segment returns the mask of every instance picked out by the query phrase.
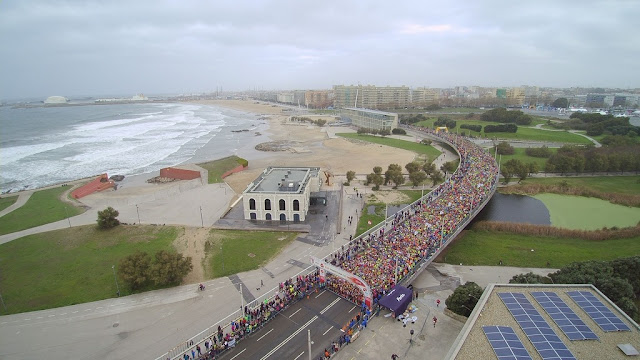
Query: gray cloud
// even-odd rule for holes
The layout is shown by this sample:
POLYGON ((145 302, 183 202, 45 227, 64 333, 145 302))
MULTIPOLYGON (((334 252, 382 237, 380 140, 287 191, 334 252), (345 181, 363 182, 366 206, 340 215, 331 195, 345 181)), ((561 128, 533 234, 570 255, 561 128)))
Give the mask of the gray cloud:
POLYGON ((103 2, 34 0, 26 2, 0 1, 0 32, 3 86, 0 95, 4 98, 45 95, 160 93, 207 91, 222 85, 225 89, 276 88, 327 88, 334 84, 366 83, 380 85, 432 86, 437 87, 460 85, 510 86, 514 85, 639 87, 640 76, 636 63, 640 53, 639 27, 640 7, 635 1, 542 1, 530 2, 493 0, 444 2, 440 1, 349 1, 339 2, 267 1, 115 1, 103 2))

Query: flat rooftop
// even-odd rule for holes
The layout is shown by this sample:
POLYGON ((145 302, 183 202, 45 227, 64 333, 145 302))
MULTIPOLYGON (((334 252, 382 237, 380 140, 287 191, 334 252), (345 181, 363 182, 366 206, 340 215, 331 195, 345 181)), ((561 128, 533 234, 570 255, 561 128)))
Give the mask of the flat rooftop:
POLYGON ((395 113, 393 113, 376 110, 361 108, 357 108, 349 107, 347 108, 343 108, 344 110, 359 111, 375 114, 392 116, 398 115, 395 113))
MULTIPOLYGON (((501 297, 501 293, 522 294, 527 300, 577 359, 629 359, 617 345, 622 344, 632 344, 637 350, 640 346, 640 327, 597 289, 589 284, 560 284, 556 285, 542 284, 509 284, 505 285, 491 284, 486 289, 449 352, 447 359, 463 360, 496 359, 496 353, 484 331, 493 332, 488 326, 506 326, 512 329, 533 359, 543 359, 531 341, 542 335, 533 335, 529 338, 501 297), (563 309, 561 314, 573 312, 598 339, 588 340, 571 340, 531 293, 536 293, 539 298, 541 292, 554 293, 565 303, 570 310, 563 309), (606 331, 569 295, 577 292, 589 292, 628 327, 629 331, 606 331)), ((534 322, 521 322, 527 325, 529 334, 534 334, 540 326, 545 327, 540 318, 534 322)), ((516 313, 521 314, 522 310, 516 304, 516 313)), ((503 294, 508 302, 511 295, 503 294)), ((496 342, 505 346, 506 342, 496 342)), ((563 323, 567 320, 559 320, 563 323)))
POLYGON ((318 176, 319 168, 303 167, 267 167, 259 177, 250 184, 245 193, 299 193, 303 192, 310 178, 318 176))

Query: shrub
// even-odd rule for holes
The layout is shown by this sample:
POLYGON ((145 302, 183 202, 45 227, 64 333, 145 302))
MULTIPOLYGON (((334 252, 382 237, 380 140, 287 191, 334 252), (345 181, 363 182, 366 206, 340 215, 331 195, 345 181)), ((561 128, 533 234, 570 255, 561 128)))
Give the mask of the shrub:
POLYGON ((98 217, 97 221, 99 229, 110 229, 121 224, 117 218, 119 212, 111 207, 109 207, 104 210, 98 212, 98 217))
POLYGON ((398 128, 394 128, 392 131, 393 134, 400 135, 406 135, 406 131, 404 129, 398 128))
POLYGON ((501 142, 496 146, 497 150, 497 153, 501 155, 513 155, 515 151, 514 147, 512 146, 507 142, 501 142))
POLYGON ((504 132, 512 133, 516 133, 518 128, 517 125, 513 124, 502 124, 498 125, 486 125, 484 128, 485 133, 504 132))
POLYGON ((482 128, 482 126, 480 125, 462 124, 460 127, 460 129, 466 129, 478 132, 481 132, 482 128))
POLYGON ((525 149, 525 151, 526 155, 534 157, 546 158, 550 157, 552 153, 550 149, 545 146, 541 146, 543 147, 535 148, 529 148, 525 149))

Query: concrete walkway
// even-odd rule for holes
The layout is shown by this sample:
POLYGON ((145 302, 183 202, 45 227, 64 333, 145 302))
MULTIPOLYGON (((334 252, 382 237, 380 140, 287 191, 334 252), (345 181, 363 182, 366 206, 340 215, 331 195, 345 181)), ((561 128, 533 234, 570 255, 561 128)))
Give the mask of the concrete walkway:
POLYGON ((17 195, 17 199, 15 203, 1 211, 0 212, 0 217, 1 217, 19 208, 25 204, 31 196, 33 192, 27 192, 17 195))
MULTIPOLYGON (((597 148, 602 147, 602 144, 600 143, 596 140, 590 137, 585 134, 580 133, 579 130, 566 130, 569 132, 583 137, 587 139, 593 143, 597 148)), ((566 131, 564 130, 552 129, 548 129, 541 127, 546 124, 538 124, 535 126, 531 128, 534 128, 539 130, 552 131, 566 131)))

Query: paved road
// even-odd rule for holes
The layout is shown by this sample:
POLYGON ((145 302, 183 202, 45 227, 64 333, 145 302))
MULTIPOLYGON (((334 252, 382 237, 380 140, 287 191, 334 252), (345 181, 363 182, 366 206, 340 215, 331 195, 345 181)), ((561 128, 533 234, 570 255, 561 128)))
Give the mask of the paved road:
POLYGON ((308 359, 308 335, 307 330, 311 330, 312 344, 311 350, 313 359, 317 359, 331 343, 339 337, 341 333, 340 329, 349 319, 357 314, 358 308, 354 305, 330 292, 326 291, 313 295, 309 298, 295 304, 275 318, 262 329, 243 341, 236 347, 224 355, 225 359, 241 360, 246 359, 308 359))

